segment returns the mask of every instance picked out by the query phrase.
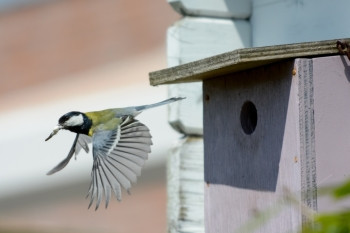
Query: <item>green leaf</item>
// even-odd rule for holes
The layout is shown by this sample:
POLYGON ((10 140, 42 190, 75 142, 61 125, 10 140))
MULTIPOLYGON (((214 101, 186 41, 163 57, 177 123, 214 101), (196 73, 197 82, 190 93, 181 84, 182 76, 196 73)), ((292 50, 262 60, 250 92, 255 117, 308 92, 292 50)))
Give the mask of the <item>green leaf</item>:
POLYGON ((333 194, 333 195, 336 199, 340 199, 350 195, 350 180, 348 181, 342 185, 334 189, 333 194))
POLYGON ((316 216, 315 221, 313 225, 313 227, 309 226, 303 229, 303 233, 349 233, 350 231, 350 211, 347 211, 338 213, 330 214, 321 214, 316 216))

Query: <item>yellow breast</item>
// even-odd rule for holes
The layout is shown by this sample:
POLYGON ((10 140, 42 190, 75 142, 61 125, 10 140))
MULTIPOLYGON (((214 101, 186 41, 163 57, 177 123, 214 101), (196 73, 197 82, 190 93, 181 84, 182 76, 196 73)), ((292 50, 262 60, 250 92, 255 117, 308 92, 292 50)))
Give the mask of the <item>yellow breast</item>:
POLYGON ((89 136, 92 136, 96 130, 112 130, 118 127, 118 125, 122 122, 121 118, 116 117, 114 111, 110 109, 105 110, 85 113, 87 117, 91 120, 92 120, 92 125, 89 131, 89 136))

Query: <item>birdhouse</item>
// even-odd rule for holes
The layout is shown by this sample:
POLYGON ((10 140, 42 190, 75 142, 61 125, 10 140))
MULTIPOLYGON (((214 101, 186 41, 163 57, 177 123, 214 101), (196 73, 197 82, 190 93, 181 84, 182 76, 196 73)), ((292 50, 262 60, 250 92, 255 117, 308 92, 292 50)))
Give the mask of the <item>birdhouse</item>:
POLYGON ((330 184, 339 183, 350 177, 349 163, 350 159, 350 63, 347 56, 339 56, 335 40, 314 42, 264 47, 241 49, 166 69, 150 73, 150 85, 191 82, 203 82, 204 179, 205 183, 204 192, 205 228, 206 232, 242 232, 252 218, 260 214, 267 214, 269 220, 259 226, 258 232, 284 232, 295 230, 307 223, 307 209, 323 212, 340 208, 330 200, 318 194, 319 188, 330 184))

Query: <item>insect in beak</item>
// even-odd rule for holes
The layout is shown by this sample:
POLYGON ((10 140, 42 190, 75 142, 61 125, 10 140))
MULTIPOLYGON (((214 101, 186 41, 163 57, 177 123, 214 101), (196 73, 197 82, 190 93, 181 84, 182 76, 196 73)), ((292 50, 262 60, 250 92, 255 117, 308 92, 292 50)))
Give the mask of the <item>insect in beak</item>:
POLYGON ((52 132, 49 136, 47 136, 49 137, 44 140, 47 141, 52 137, 58 133, 58 131, 62 129, 64 127, 60 125, 56 125, 58 126, 55 126, 52 132))

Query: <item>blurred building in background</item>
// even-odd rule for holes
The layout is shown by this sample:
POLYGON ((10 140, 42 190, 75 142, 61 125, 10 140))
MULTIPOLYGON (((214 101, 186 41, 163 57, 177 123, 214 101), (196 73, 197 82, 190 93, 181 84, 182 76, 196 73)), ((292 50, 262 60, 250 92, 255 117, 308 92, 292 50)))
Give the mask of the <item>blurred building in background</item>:
POLYGON ((133 187, 131 196, 124 193, 122 202, 113 201, 107 210, 102 208, 96 212, 92 210, 87 210, 88 201, 84 198, 89 187, 92 157, 81 152, 64 170, 52 176, 46 176, 45 173, 63 159, 67 154, 73 141, 74 135, 68 132, 61 132, 49 142, 44 141, 61 115, 71 110, 86 111, 151 103, 167 98, 166 87, 150 87, 148 83, 148 72, 166 67, 165 60, 165 29, 179 18, 164 0, 149 1, 107 0, 49 0, 45 1, 33 0, 0 0, 0 125, 1 129, 0 142, 0 232, 166 232, 166 214, 165 163, 168 150, 179 136, 168 126, 165 107, 144 112, 138 118, 151 129, 154 143, 153 150, 138 182, 133 187))

